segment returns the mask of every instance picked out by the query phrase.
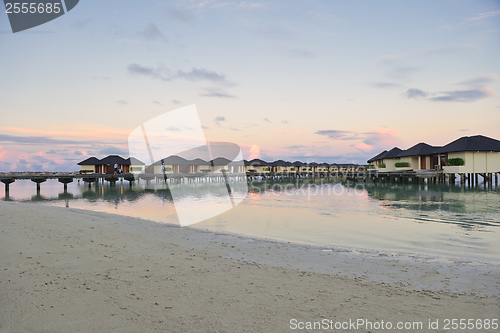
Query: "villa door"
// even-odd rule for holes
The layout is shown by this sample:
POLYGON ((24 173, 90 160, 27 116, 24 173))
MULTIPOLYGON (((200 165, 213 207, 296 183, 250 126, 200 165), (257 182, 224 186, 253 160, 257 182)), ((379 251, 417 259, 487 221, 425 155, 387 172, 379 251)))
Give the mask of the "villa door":
POLYGON ((420 156, 421 160, 420 167, 421 170, 425 170, 426 168, 426 156, 420 156))
POLYGON ((439 162, 438 155, 433 155, 431 158, 431 167, 432 169, 439 168, 437 167, 439 162))

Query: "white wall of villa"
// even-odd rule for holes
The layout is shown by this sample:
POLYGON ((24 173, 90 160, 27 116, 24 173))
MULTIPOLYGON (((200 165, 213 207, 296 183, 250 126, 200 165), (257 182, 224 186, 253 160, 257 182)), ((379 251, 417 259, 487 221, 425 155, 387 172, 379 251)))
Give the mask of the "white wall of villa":
POLYGON ((463 166, 443 166, 443 171, 446 173, 493 173, 500 172, 500 152, 457 152, 455 153, 449 153, 448 158, 461 158, 465 161, 463 166))
MULTIPOLYGON (((500 172, 500 152, 455 152, 446 154, 448 159, 457 158, 461 158, 465 161, 463 166, 451 166, 441 165, 441 159, 438 157, 438 163, 442 168, 444 173, 495 173, 500 172)), ((435 165, 432 165, 433 161, 432 156, 408 156, 404 157, 391 159, 384 159, 372 162, 371 165, 375 165, 376 169, 382 172, 386 172, 408 170, 414 170, 414 171, 435 169, 435 165), (399 162, 405 162, 409 163, 409 167, 396 167, 395 164, 399 162), (425 168, 422 168, 422 159, 425 159, 425 168), (383 163, 387 166, 383 169, 378 166, 383 163)))

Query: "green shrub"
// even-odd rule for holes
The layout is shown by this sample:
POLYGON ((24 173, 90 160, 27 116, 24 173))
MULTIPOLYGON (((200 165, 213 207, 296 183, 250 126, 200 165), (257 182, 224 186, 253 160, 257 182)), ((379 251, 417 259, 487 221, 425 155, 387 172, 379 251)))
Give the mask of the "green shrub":
POLYGON ((461 166, 465 164, 464 160, 461 158, 449 158, 451 159, 446 159, 446 161, 447 165, 452 166, 461 166))
POLYGON ((395 162, 395 167, 408 167, 410 166, 408 162, 397 162, 396 164, 395 162))
POLYGON ((295 168, 292 167, 291 169, 290 167, 290 171, 295 171, 295 168))
POLYGON ((377 166, 380 168, 386 168, 386 164, 384 163, 382 163, 377 166))
POLYGON ((264 166, 263 171, 269 171, 269 167, 265 167, 264 166))

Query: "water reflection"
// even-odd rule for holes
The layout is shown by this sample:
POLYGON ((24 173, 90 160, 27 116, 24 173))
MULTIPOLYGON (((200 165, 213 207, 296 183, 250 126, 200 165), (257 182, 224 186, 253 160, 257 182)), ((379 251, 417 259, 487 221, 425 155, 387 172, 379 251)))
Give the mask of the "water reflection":
MULTIPOLYGON (((253 236, 318 244, 368 248, 382 250, 434 254, 449 254, 500 260, 500 191, 436 184, 406 184, 358 183, 341 179, 304 179, 289 181, 253 181, 240 185, 236 182, 230 184, 231 195, 244 201, 233 209, 193 226, 213 230, 234 232, 253 236)), ((62 191, 63 185, 54 180, 42 184, 38 194, 34 183, 18 181, 10 186, 9 196, 0 192, 0 199, 7 201, 32 202, 58 206, 86 209, 149 219, 160 222, 178 223, 176 208, 173 202, 184 201, 191 210, 201 210, 206 198, 222 198, 228 194, 225 183, 196 182, 167 185, 163 182, 143 182, 139 184, 118 183, 114 186, 99 183, 85 184, 76 182, 68 185, 67 191, 62 191), (176 195, 172 195, 173 187, 176 195)))

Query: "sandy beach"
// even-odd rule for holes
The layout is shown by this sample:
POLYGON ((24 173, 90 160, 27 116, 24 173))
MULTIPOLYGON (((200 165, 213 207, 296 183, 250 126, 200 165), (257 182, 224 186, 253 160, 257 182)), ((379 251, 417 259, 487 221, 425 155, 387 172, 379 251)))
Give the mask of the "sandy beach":
MULTIPOLYGON (((307 328, 307 322, 330 322, 334 332, 336 323, 369 321, 373 323, 391 322, 393 331, 445 332, 446 319, 490 319, 500 318, 500 268, 498 264, 478 263, 455 260, 337 248, 325 248, 263 240, 186 228, 122 216, 75 209, 5 202, 0 202, 0 332, 257 332, 328 331, 327 329, 307 328), (398 322, 422 322, 422 329, 395 329, 398 322), (429 321, 438 323, 438 329, 429 328, 429 321)), ((354 329, 350 326, 336 331, 386 331, 359 326, 354 329)), ((477 328, 463 331, 497 331, 477 328)))

